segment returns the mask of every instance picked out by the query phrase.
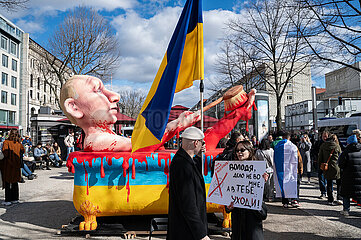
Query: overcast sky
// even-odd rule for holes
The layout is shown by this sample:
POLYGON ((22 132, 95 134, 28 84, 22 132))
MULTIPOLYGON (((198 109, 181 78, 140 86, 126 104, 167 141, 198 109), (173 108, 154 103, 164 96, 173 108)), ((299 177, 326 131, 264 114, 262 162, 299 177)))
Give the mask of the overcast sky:
MULTIPOLYGON (((14 12, 0 12, 16 24, 42 46, 46 47, 47 39, 51 34, 53 30, 62 20, 68 10, 79 5, 92 6, 111 23, 120 42, 121 58, 118 69, 113 75, 113 90, 128 88, 148 92, 165 52, 183 7, 185 0, 68 0, 30 0, 27 4, 28 8, 14 12)), ((214 70, 217 56, 225 31, 225 23, 231 18, 238 17, 243 13, 239 7, 240 0, 203 0, 205 72, 205 97, 212 93, 207 89, 217 82, 217 74, 214 70)), ((177 94, 172 105, 179 104, 190 107, 197 103, 199 98, 198 81, 192 87, 177 94)), ((315 77, 317 86, 324 86, 323 77, 315 77)))

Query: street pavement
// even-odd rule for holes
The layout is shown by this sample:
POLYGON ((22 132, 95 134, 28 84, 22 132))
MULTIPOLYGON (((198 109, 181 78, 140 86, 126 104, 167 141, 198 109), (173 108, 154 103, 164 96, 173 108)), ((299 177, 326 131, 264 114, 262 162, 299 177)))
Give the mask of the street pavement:
MULTIPOLYGON (((73 177, 71 173, 68 173, 66 167, 60 168, 52 168, 52 170, 37 170, 38 178, 24 183, 19 183, 20 193, 20 199, 22 203, 10 206, 0 206, 0 239, 81 239, 85 236, 66 236, 57 234, 62 225, 66 225, 74 218, 79 215, 76 211, 72 203, 73 177)), ((275 202, 267 203, 268 209, 268 217, 264 222, 265 239, 290 239, 294 240, 301 239, 315 239, 319 240, 330 239, 361 239, 361 208, 353 204, 351 207, 351 212, 350 216, 346 218, 340 215, 343 206, 329 206, 326 199, 322 200, 317 198, 320 194, 316 177, 312 179, 311 184, 302 182, 300 193, 300 208, 284 209, 281 202, 275 202)), ((106 236, 96 236, 91 235, 91 239, 120 239, 120 236, 104 237, 106 236)), ((224 239, 229 239, 229 236, 217 235, 210 235, 211 239, 219 240, 224 239)), ((0 199, 4 199, 4 190, 0 190, 0 199)), ((137 236, 136 239, 148 239, 148 236, 137 236)), ((165 239, 165 236, 157 236, 151 239, 165 239)))

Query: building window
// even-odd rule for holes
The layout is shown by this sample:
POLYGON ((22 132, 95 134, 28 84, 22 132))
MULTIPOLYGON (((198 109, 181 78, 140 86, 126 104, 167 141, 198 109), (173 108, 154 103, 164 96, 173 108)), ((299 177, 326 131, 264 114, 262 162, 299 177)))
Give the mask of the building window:
POLYGON ((30 98, 33 99, 33 90, 30 90, 30 98))
POLYGON ((15 124, 15 116, 16 112, 12 111, 9 111, 9 124, 15 124))
POLYGON ((288 83, 287 86, 288 88, 292 88, 292 83, 288 83))
POLYGON ((37 100, 40 100, 40 95, 41 94, 37 93, 37 100))
POLYGON ((292 100, 292 95, 288 95, 287 98, 287 100, 292 100))
POLYGON ((7 86, 8 84, 8 74, 7 74, 3 72, 2 73, 2 84, 7 86))
POLYGON ((30 78, 30 87, 33 87, 33 75, 31 73, 30 78))
POLYGON ((17 44, 16 43, 11 41, 10 44, 10 53, 14 55, 17 55, 17 44))
POLYGON ((11 93, 11 105, 16 105, 16 94, 11 93))
POLYGON ((17 61, 13 59, 12 60, 12 69, 13 71, 17 71, 17 61))
POLYGON ((5 91, 1 91, 1 103, 5 103, 6 105, 7 101, 7 92, 5 91))
POLYGON ((38 77, 38 90, 40 90, 40 77, 38 77))
POLYGON ((8 48, 8 39, 6 37, 2 36, 1 39, 1 48, 5 49, 6 51, 8 48))
POLYGON ((44 95, 43 101, 44 99, 44 104, 46 104, 46 95, 44 95))
POLYGON ((0 110, 0 124, 7 124, 7 119, 8 119, 7 115, 8 111, 2 110, 0 110))
POLYGON ((2 54, 2 66, 4 67, 8 67, 8 56, 4 54, 2 54))
POLYGON ((17 88, 17 78, 13 76, 11 78, 11 87, 13 88, 17 88))

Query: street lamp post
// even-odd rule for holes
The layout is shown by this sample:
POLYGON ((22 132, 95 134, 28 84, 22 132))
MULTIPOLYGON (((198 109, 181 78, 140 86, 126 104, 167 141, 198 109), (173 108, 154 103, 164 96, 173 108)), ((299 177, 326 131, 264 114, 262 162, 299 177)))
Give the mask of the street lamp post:
POLYGON ((314 86, 313 85, 311 89, 312 91, 312 104, 313 120, 313 126, 316 137, 317 140, 317 131, 318 127, 317 118, 317 106, 316 91, 316 87, 314 86))

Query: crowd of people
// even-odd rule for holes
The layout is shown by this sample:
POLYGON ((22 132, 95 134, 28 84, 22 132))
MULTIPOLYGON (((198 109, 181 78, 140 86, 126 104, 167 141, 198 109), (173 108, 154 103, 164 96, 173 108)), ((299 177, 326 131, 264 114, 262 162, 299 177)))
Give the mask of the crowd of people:
MULTIPOLYGON (((321 193, 320 198, 327 198, 328 205, 344 205, 340 215, 349 216, 351 198, 361 204, 361 130, 354 130, 353 134, 348 138, 346 147, 341 147, 337 136, 326 131, 322 133, 319 140, 315 139, 307 134, 291 134, 281 131, 274 135, 264 137, 260 143, 255 136, 249 138, 238 132, 234 132, 220 141, 219 146, 224 148, 223 152, 219 154, 215 161, 230 160, 249 160, 266 161, 266 171, 263 176, 265 181, 262 210, 243 209, 234 207, 232 202, 224 208, 228 212, 232 212, 232 239, 263 239, 263 229, 262 222, 267 218, 267 207, 263 202, 281 200, 284 208, 292 208, 299 207, 300 184, 303 177, 306 184, 311 184, 312 172, 318 172, 319 184, 321 193), (280 186, 280 181, 276 185, 276 180, 280 173, 294 183, 280 186), (333 185, 335 180, 337 187, 336 201, 334 198, 333 185), (286 162, 287 167, 283 168, 286 162)), ((182 135, 183 141, 180 149, 174 157, 170 166, 169 203, 169 224, 168 239, 209 239, 206 228, 205 191, 203 187, 204 181, 201 174, 201 168, 200 155, 205 146, 203 133, 198 128, 188 128, 182 135)), ((214 162, 212 168, 212 175, 214 170, 214 162)))
MULTIPOLYGON (((5 200, 2 204, 6 206, 18 203, 19 197, 19 192, 18 183, 24 183, 25 179, 32 180, 37 178, 36 169, 51 170, 50 166, 56 167, 60 167, 64 164, 61 155, 61 149, 58 143, 54 141, 51 143, 43 144, 39 142, 34 146, 29 136, 21 137, 17 129, 12 129, 4 135, 0 134, 0 164, 2 188, 5 188, 5 200)), ((74 137, 74 132, 71 131, 64 141, 67 148, 67 155, 75 150, 74 145, 77 151, 82 149, 82 144, 81 140, 84 136, 80 133, 75 142, 74 137)))
MULTIPOLYGON (((290 208, 299 207, 299 196, 301 179, 305 178, 304 182, 310 184, 312 172, 317 172, 321 199, 327 198, 327 203, 332 206, 337 205, 343 205, 342 215, 349 216, 351 199, 361 203, 361 131, 357 129, 348 137, 346 146, 341 145, 336 135, 326 131, 321 134, 319 139, 310 138, 308 134, 291 135, 287 132, 281 131, 276 134, 265 137, 259 142, 255 136, 249 137, 235 131, 218 143, 225 148, 215 160, 251 160, 264 161, 267 169, 263 175, 265 182, 262 209, 258 210, 243 209, 234 207, 232 202, 224 208, 228 212, 232 212, 232 239, 263 239, 263 231, 262 222, 267 216, 267 208, 264 202, 273 201, 280 197, 284 208, 290 208), (280 170, 289 179, 294 180, 297 184, 281 186, 278 180, 280 170), (336 181, 336 198, 334 198, 334 185, 336 181), (289 164, 287 168, 283 168, 285 163, 289 164)), ((209 239, 207 233, 206 200, 204 179, 202 174, 200 157, 206 148, 203 131, 191 126, 182 133, 182 145, 175 155, 170 165, 169 194, 169 212, 168 239, 209 239)), ((39 162, 39 168, 50 170, 50 163, 55 167, 62 166, 61 149, 57 143, 43 145, 39 142, 34 149, 31 139, 26 135, 22 140, 17 129, 11 129, 6 137, 0 136, 1 153, 0 158, 0 165, 2 185, 5 190, 5 200, 2 204, 8 206, 19 202, 19 191, 18 182, 21 182, 21 174, 31 180, 37 177, 34 171, 36 167, 35 163, 39 162), (23 160, 32 152, 36 162, 23 160)), ((80 141, 74 141, 74 133, 70 132, 64 142, 69 153, 82 148, 81 137, 76 138, 80 141)))

